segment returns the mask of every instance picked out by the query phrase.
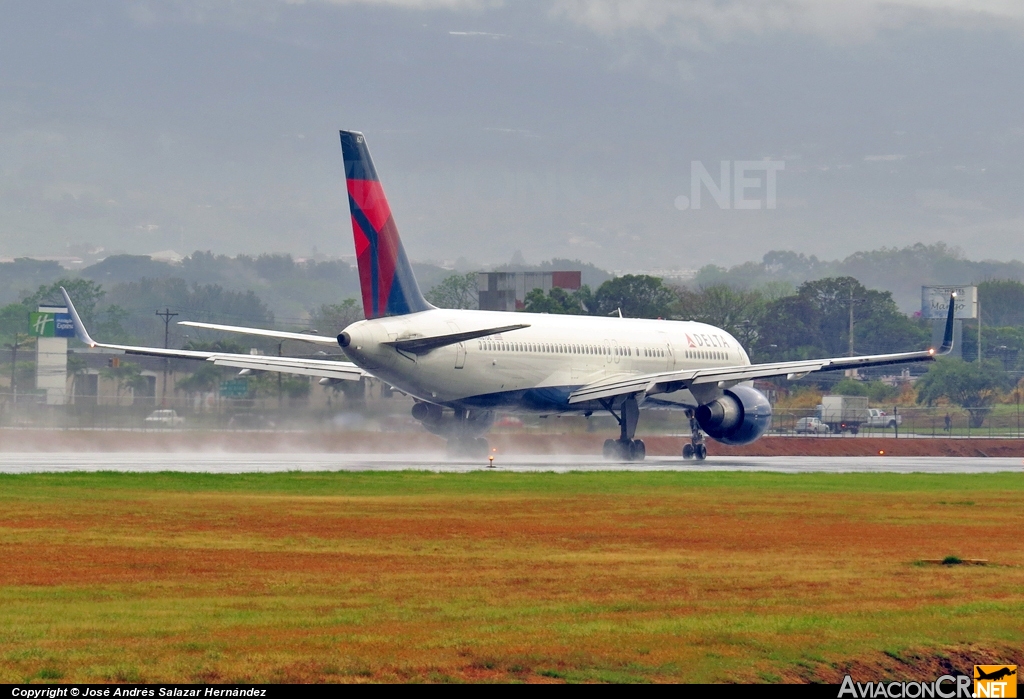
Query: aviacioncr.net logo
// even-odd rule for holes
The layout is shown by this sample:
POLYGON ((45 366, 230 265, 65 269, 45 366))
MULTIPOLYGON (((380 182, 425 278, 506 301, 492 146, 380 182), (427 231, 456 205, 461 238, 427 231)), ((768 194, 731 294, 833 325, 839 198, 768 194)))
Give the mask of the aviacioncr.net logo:
POLYGON ((1009 699, 1017 697, 1017 665, 975 665, 974 670, 974 690, 973 697, 980 699, 996 698, 1003 699, 1009 699))
POLYGON ((852 697, 856 699, 873 699, 877 698, 900 699, 968 699, 972 698, 971 678, 966 676, 944 675, 932 682, 893 681, 889 682, 855 682, 850 675, 846 675, 843 680, 838 697, 852 697))

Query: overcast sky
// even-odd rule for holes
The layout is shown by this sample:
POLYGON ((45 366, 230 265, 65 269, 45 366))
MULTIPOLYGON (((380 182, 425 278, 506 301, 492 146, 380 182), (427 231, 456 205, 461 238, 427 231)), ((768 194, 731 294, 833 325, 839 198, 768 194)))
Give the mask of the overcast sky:
POLYGON ((207 249, 228 254, 269 252, 353 254, 337 129, 364 131, 408 250, 414 259, 504 263, 519 249, 529 261, 572 256, 617 270, 697 267, 757 259, 770 249, 791 249, 832 259, 862 249, 940 241, 959 246, 972 258, 1024 259, 1024 4, 1018 0, 420 0, 315 1, 253 0, 73 1, 5 0, 0 21, 0 256, 59 254, 84 241, 134 253, 207 249), (718 182, 722 160, 734 175, 737 162, 766 160, 777 164, 775 207, 769 208, 765 171, 751 170, 749 186, 720 206, 705 185, 699 210, 690 200, 693 160, 718 182), (737 210, 736 195, 755 206, 737 210))

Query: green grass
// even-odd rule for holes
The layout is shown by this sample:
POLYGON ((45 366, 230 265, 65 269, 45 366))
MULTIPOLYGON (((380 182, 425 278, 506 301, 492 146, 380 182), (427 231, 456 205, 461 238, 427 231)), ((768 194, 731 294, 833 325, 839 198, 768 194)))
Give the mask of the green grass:
POLYGON ((90 473, 0 474, 0 500, 7 496, 56 498, 81 496, 84 491, 130 491, 192 493, 202 492, 334 496, 387 496, 445 494, 456 496, 464 494, 602 494, 620 492, 636 493, 662 488, 735 488, 798 492, 948 492, 958 496, 979 491, 1024 492, 1024 472, 991 474, 908 474, 874 473, 832 474, 822 473, 798 474, 719 472, 621 472, 519 473, 478 471, 461 474, 443 474, 412 470, 395 472, 293 472, 258 474, 202 474, 173 472, 145 473, 102 472, 90 473))

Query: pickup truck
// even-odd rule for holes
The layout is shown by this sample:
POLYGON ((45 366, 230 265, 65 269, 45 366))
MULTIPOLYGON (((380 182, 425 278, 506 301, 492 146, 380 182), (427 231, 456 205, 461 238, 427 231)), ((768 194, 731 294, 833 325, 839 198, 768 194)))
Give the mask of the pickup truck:
POLYGON ((146 427, 176 427, 180 426, 185 422, 184 418, 177 415, 176 411, 167 409, 160 409, 152 412, 144 421, 146 427))
POLYGON ((873 427, 890 428, 894 428, 902 424, 902 415, 896 414, 890 414, 883 410, 871 408, 868 411, 868 416, 867 425, 873 427))

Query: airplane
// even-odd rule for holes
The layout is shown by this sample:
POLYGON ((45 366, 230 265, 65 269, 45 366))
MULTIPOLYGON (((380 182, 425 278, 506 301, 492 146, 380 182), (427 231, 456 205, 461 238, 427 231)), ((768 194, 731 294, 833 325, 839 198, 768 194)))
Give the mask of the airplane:
POLYGON ((486 435, 498 410, 548 415, 610 413, 619 425, 619 437, 604 441, 603 456, 611 460, 642 461, 647 453, 643 440, 635 438, 641 409, 679 410, 688 421, 691 437, 681 456, 703 460, 707 455, 705 436, 726 445, 749 445, 769 430, 773 410, 766 396, 751 385, 753 380, 782 376, 793 381, 812 372, 846 370, 933 360, 952 351, 954 300, 951 296, 942 346, 915 352, 753 364, 737 339, 725 330, 699 322, 434 308, 421 294, 362 132, 340 131, 364 316, 334 337, 181 320, 180 325, 281 339, 340 345, 350 361, 314 360, 100 344, 91 339, 66 292, 62 289, 78 338, 91 347, 107 347, 135 354, 202 359, 223 366, 317 376, 325 382, 374 376, 415 399, 411 414, 429 431, 447 439, 450 454, 476 457, 488 454, 486 435))
POLYGON ((976 677, 973 679, 984 680, 1000 680, 1011 675, 1016 674, 1016 670, 1009 667, 1003 667, 990 673, 987 673, 981 670, 976 666, 975 669, 976 677))

